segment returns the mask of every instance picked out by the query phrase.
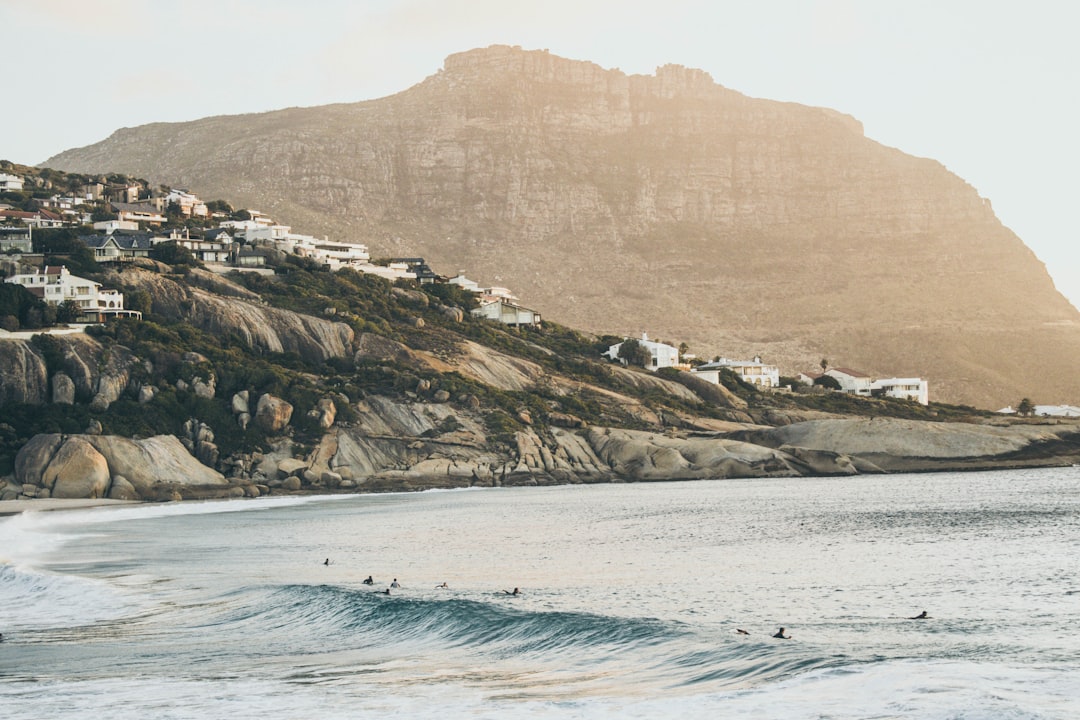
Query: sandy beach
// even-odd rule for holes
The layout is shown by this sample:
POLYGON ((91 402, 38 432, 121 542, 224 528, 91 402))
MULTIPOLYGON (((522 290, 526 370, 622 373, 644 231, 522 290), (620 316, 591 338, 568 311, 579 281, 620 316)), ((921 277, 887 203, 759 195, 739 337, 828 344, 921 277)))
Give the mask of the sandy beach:
POLYGON ((39 511, 48 511, 82 509, 94 507, 135 504, 139 501, 103 499, 28 499, 26 500, 16 500, 0 501, 0 517, 14 515, 24 512, 39 511))

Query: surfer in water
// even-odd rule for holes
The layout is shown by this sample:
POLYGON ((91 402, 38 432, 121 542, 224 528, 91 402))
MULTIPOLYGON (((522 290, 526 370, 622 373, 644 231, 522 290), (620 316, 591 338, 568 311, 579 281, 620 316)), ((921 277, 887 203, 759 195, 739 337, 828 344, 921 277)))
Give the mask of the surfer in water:
POLYGON ((781 626, 776 634, 772 635, 773 638, 784 639, 791 639, 791 635, 785 635, 785 628, 781 626))
POLYGON ((361 582, 366 585, 373 585, 374 583, 373 578, 370 574, 366 579, 361 582))
POLYGON ((435 586, 436 589, 440 589, 440 588, 444 589, 448 589, 448 584, 444 581, 439 585, 435 586))
POLYGON ((512 590, 514 591, 510 591, 504 590, 503 592, 508 595, 515 596, 517 596, 521 594, 520 588, 516 587, 512 590))
POLYGON ((399 588, 401 587, 396 578, 395 577, 390 586, 392 588, 399 588))
POLYGON ((749 633, 743 629, 737 627, 736 632, 736 633, 740 635, 749 635, 749 633))
POLYGON ((930 619, 928 615, 927 611, 923 610, 920 614, 909 618, 907 619, 930 619))
POLYGON ((329 558, 326 558, 323 564, 325 566, 329 566, 331 563, 329 558))

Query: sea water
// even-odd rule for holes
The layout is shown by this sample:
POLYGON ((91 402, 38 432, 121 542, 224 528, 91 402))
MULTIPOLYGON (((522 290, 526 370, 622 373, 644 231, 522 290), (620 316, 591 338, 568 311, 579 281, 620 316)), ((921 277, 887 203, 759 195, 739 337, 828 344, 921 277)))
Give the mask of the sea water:
POLYGON ((374 716, 501 718, 1080 718, 1080 468, 1029 471, 518 488, 169 504, 25 514, 0 519, 0 712, 2 718, 353 718, 374 716), (791 640, 771 637, 782 626, 791 640), (908 620, 925 609, 930 619, 908 620))

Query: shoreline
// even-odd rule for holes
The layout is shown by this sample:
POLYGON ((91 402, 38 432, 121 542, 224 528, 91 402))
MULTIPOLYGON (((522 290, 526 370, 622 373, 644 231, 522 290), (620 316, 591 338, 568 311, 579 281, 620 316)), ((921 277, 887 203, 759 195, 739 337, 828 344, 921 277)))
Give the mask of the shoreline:
POLYGON ((144 501, 126 500, 118 500, 102 498, 90 499, 71 499, 43 498, 41 499, 29 499, 0 501, 0 517, 7 517, 21 514, 25 512, 54 511, 116 506, 123 505, 144 504, 144 501))

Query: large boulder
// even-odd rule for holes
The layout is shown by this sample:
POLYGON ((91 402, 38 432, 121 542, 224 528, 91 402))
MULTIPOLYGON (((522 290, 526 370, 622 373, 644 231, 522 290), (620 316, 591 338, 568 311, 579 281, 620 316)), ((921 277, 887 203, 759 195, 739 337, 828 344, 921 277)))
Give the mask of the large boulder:
POLYGON ((255 424, 265 431, 272 434, 280 433, 290 422, 294 406, 284 400, 268 393, 262 395, 258 401, 254 418, 255 424))
POLYGON ((103 498, 108 493, 111 477, 107 461, 104 456, 85 440, 77 436, 70 438, 61 445, 42 473, 41 485, 49 489, 53 498, 103 498))
POLYGON ((114 436, 105 436, 44 434, 33 437, 20 450, 15 459, 15 476, 18 483, 51 489, 55 497, 104 497, 110 492, 108 478, 121 475, 129 482, 139 499, 157 499, 160 495, 159 486, 205 486, 228 485, 227 480, 219 473, 203 465, 187 451, 175 436, 165 435, 136 440, 114 436))

